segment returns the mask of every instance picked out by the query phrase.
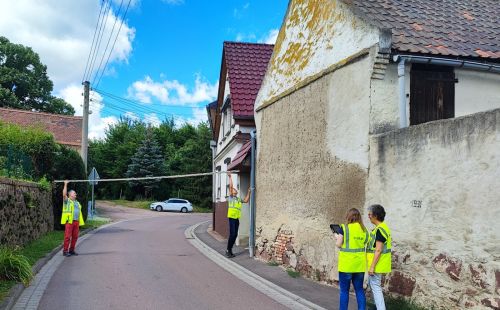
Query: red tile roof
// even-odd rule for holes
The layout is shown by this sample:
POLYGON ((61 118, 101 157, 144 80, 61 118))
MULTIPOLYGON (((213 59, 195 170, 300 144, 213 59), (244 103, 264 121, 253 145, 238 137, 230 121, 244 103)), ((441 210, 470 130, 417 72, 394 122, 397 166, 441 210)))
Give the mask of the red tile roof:
POLYGON ((496 0, 365 0, 343 0, 348 4, 353 6, 355 12, 366 17, 366 20, 381 28, 391 29, 392 33, 392 48, 398 51, 403 52, 461 57, 473 57, 500 60, 500 1, 496 0))
POLYGON ((82 129, 82 124, 83 120, 82 117, 46 113, 4 108, 0 108, 0 121, 17 124, 23 126, 33 126, 40 125, 53 135, 55 139, 58 143, 70 146, 76 146, 81 147, 82 129))
POLYGON ((227 170, 231 170, 239 167, 239 166, 250 153, 251 149, 251 141, 247 141, 241 148, 237 153, 230 163, 227 168, 227 170))
POLYGON ((272 54, 274 45, 252 43, 230 42, 224 42, 224 56, 228 72, 229 86, 230 90, 231 106, 233 112, 234 118, 253 118, 254 112, 254 103, 267 69, 268 64, 272 54))

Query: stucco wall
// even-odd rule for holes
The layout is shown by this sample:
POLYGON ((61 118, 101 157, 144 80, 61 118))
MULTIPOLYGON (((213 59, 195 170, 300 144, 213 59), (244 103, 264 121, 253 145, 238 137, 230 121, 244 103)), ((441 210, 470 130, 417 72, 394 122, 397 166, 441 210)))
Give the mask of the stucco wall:
POLYGON ((345 4, 337 0, 320 0, 316 1, 296 0, 291 0, 285 19, 281 27, 270 63, 255 105, 257 109, 277 99, 285 93, 292 91, 300 84, 306 82, 323 71, 328 70, 331 66, 343 61, 354 54, 377 43, 379 39, 379 30, 355 16, 345 4))
POLYGON ((51 190, 41 190, 37 184, 7 179, 5 178, 0 178, 0 244, 12 246, 23 245, 38 238, 49 231, 53 230, 54 223, 52 203, 51 190))
POLYGON ((369 86, 371 58, 367 56, 350 65, 331 73, 282 99, 258 113, 261 117, 258 140, 259 150, 257 161, 256 182, 257 186, 256 201, 257 256, 267 260, 274 260, 299 271, 305 276, 329 282, 338 278, 336 267, 337 255, 329 225, 343 220, 348 209, 354 207, 360 208, 364 205, 368 155, 369 86), (356 130, 344 126, 349 122, 357 123, 356 130), (338 113, 344 109, 352 113, 338 113), (353 84, 356 79, 363 82, 353 84))
POLYGON ((479 112, 496 109, 500 108, 500 74, 496 74, 462 69, 455 69, 455 75, 458 80, 458 84, 455 84, 455 114, 457 117, 479 112))
POLYGON ((385 286, 391 291, 415 298, 420 303, 449 309, 474 307, 481 308, 499 303, 500 283, 500 232, 498 222, 500 211, 498 207, 500 182, 500 109, 455 119, 432 122, 375 136, 370 140, 370 165, 367 192, 367 204, 380 203, 387 209, 386 223, 392 228, 394 244, 394 271, 385 286))

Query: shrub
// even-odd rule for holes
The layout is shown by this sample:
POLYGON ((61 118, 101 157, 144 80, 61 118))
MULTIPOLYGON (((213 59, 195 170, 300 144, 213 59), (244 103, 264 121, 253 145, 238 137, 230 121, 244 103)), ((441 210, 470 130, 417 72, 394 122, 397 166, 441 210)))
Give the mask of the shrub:
POLYGON ((11 280, 18 281, 22 282, 27 287, 33 276, 31 266, 27 258, 22 255, 17 253, 13 250, 2 246, 0 249, 0 280, 11 280))

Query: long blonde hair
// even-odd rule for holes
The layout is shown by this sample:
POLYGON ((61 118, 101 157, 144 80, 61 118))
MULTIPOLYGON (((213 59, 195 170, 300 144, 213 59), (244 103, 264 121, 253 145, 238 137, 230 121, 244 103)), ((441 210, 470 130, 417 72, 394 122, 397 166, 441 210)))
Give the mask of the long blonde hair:
POLYGON ((355 223, 359 223, 363 231, 366 231, 366 229, 362 221, 362 218, 359 210, 355 208, 351 208, 347 213, 346 219, 348 224, 355 223))

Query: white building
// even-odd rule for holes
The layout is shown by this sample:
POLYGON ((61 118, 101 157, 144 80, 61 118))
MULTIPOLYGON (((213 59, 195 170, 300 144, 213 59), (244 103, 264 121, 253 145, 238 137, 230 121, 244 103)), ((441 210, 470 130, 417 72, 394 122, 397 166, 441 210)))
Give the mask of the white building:
MULTIPOLYGON (((250 185, 250 133, 255 129, 254 116, 254 102, 258 92, 273 50, 273 45, 235 42, 224 42, 220 75, 218 97, 216 101, 207 106, 208 117, 212 130, 215 150, 214 167, 216 171, 238 170, 238 173, 233 174, 233 185, 237 188, 242 199, 244 198, 250 185)), ((227 198, 229 194, 229 182, 226 174, 216 174, 215 181, 213 185, 214 199, 214 206, 213 229, 224 237, 228 238, 227 203, 227 198)), ((239 233, 236 244, 243 245, 248 243, 249 231, 249 206, 243 205, 239 233)))

